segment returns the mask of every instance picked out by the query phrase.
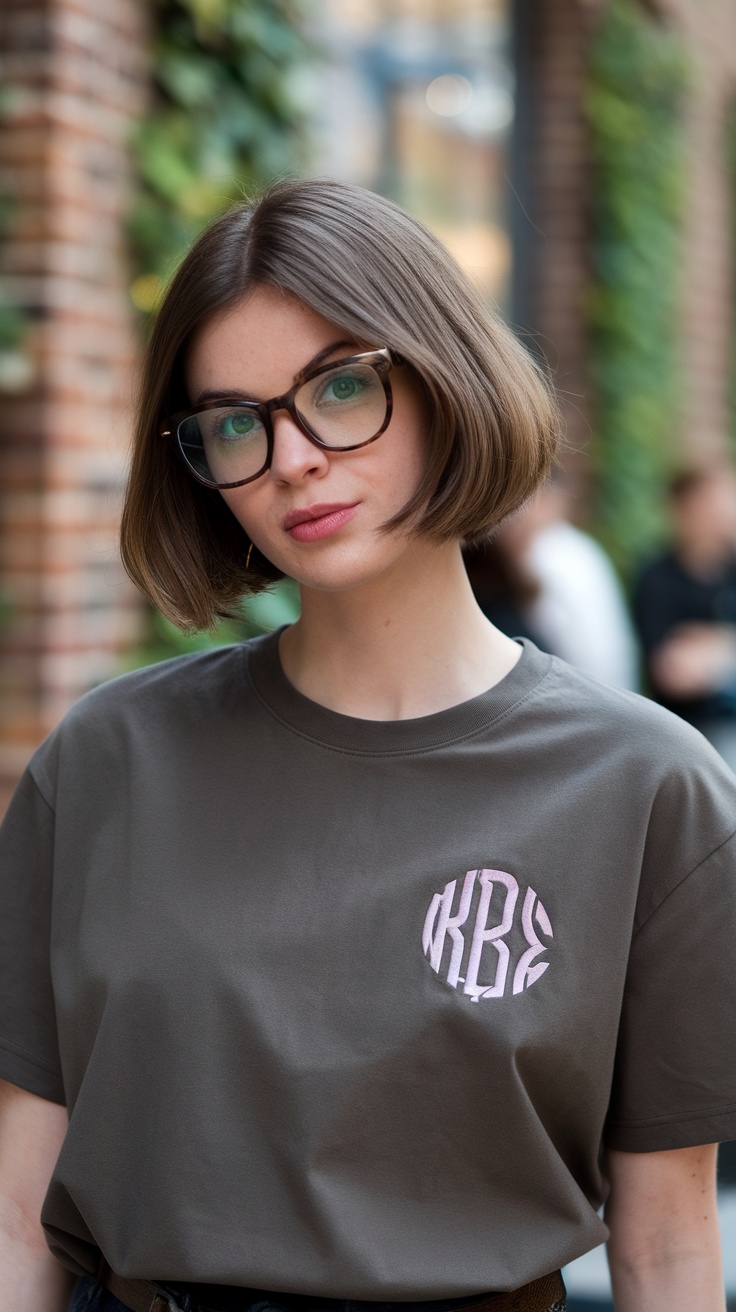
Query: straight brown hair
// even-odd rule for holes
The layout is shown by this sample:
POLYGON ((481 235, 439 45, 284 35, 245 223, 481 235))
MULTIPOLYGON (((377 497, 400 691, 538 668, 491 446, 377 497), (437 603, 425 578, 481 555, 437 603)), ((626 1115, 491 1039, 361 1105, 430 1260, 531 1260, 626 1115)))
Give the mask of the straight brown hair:
POLYGON ((159 310, 144 359, 131 469, 123 513, 121 543, 124 566, 137 585, 166 616, 185 629, 207 629, 220 617, 232 615, 243 596, 261 590, 280 575, 258 552, 247 569, 248 540, 218 491, 202 487, 187 472, 171 442, 159 435, 163 419, 189 405, 184 374, 186 349, 196 329, 213 313, 236 303, 259 285, 272 285, 292 295, 359 342, 396 350, 420 379, 428 402, 427 469, 413 497, 385 529, 403 526, 437 540, 482 541, 532 494, 551 469, 558 437, 558 411, 550 388, 536 364, 500 319, 491 313, 444 246, 417 220, 384 197, 331 179, 278 182, 253 205, 235 207, 216 220, 200 237, 178 269, 159 310))

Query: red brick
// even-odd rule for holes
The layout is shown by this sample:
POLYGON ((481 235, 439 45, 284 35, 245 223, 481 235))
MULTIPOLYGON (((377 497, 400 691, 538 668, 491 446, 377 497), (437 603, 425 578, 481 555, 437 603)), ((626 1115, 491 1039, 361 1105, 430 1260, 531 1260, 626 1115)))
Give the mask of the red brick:
POLYGON ((4 283, 11 295, 45 312, 29 338, 38 374, 24 395, 0 397, 0 476, 5 495, 0 500, 0 590, 10 602, 11 622, 2 636, 0 687, 0 806, 34 746, 82 691, 117 671, 121 654, 138 640, 140 607, 137 595, 125 577, 117 553, 119 507, 129 433, 136 345, 123 231, 129 199, 130 162, 126 153, 134 118, 144 104, 145 46, 141 7, 136 0, 5 0, 0 16, 5 81, 13 98, 10 113, 0 126, 0 184, 17 197, 18 208, 4 253, 4 283))

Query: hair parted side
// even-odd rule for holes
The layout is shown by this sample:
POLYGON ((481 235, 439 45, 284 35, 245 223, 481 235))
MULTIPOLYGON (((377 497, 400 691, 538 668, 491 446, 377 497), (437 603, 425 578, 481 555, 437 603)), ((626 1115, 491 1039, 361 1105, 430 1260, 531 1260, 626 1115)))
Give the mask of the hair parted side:
POLYGON ((247 563, 248 539, 218 492, 197 484, 159 430, 162 419, 188 405, 184 374, 185 350, 195 330, 214 312, 236 303, 255 287, 266 283, 292 295, 360 342, 395 349, 424 384, 430 418, 425 475, 411 500, 386 528, 404 525, 439 540, 481 541, 532 494, 550 472, 558 439, 559 417, 553 394, 542 373, 510 331, 485 305, 443 245, 417 220, 380 195, 335 180, 280 181, 252 206, 235 207, 216 220, 197 241, 174 277, 156 319, 144 360, 130 476, 123 513, 121 543, 124 566, 138 586, 166 616, 182 628, 207 629, 220 617, 232 615, 241 597, 267 587, 280 573, 260 556, 247 563))

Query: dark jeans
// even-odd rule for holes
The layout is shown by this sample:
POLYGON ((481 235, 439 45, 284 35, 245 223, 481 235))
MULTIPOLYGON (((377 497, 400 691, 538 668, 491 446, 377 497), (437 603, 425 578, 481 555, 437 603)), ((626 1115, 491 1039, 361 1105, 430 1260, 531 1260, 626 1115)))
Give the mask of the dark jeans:
MULTIPOLYGON (((93 1278, 83 1277, 79 1281, 72 1296, 68 1312, 127 1312, 125 1306, 93 1278)), ((424 1303, 363 1303, 358 1300, 325 1300, 331 1308, 340 1307, 343 1312, 362 1312, 362 1309, 384 1310, 390 1312, 436 1312, 443 1306, 453 1306, 452 1300, 424 1303)), ((254 1297, 252 1303, 247 1296, 240 1306, 243 1312, 284 1312, 277 1293, 269 1294, 264 1291, 253 1291, 254 1297)), ((191 1294, 169 1293, 171 1312, 198 1312, 198 1304, 191 1294)), ((551 1305, 547 1312, 565 1312, 566 1304, 564 1300, 551 1305)), ((305 1300, 305 1307, 318 1308, 319 1300, 305 1300)), ((166 1284, 161 1284, 162 1292, 166 1293, 166 1284)), ((457 1300, 457 1305, 471 1300, 457 1300)), ((476 1296, 477 1301, 483 1296, 476 1296)))

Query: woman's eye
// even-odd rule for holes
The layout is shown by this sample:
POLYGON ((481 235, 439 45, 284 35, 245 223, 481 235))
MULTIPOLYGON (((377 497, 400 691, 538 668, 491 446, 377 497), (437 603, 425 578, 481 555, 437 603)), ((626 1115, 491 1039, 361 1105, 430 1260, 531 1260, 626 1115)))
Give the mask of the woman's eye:
POLYGON ((332 381, 331 387, 334 394, 338 399, 346 399, 354 396, 360 386, 356 379, 346 376, 344 376, 332 381))
POLYGON ((247 412, 232 412, 220 417, 219 421, 216 426, 217 436, 226 439, 240 438, 251 435, 261 427, 258 417, 247 412))
POLYGON ((342 374, 330 379, 322 390, 320 400, 327 401, 346 401, 356 399, 364 385, 361 379, 353 375, 347 374, 342 374))

